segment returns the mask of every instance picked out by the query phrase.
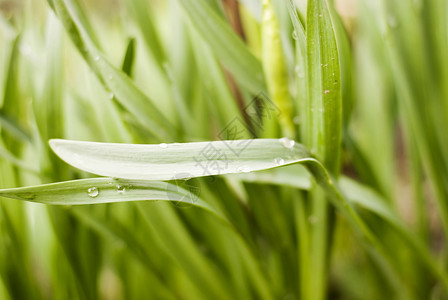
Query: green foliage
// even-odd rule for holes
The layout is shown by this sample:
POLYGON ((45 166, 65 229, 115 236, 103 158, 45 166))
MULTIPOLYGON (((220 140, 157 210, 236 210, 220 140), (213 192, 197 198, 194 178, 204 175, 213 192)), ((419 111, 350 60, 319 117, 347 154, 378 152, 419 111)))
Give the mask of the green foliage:
POLYGON ((444 127, 448 128, 448 18, 446 1, 383 0, 379 1, 285 0, 178 0, 158 1, 4 0, 0 7, 0 299, 444 299, 448 296, 447 241, 448 226, 448 144, 444 127))

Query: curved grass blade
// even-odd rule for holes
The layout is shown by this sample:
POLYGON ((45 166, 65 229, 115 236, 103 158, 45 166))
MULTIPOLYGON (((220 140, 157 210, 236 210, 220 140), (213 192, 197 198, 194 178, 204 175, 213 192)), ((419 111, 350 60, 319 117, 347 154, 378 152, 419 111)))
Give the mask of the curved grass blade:
MULTIPOLYGON (((169 180, 175 178, 185 178, 236 173, 243 173, 273 168, 297 163, 306 166, 332 203, 352 225, 352 228, 358 232, 368 246, 369 251, 376 250, 375 255, 387 273, 392 273, 395 279, 399 281, 397 262, 390 259, 383 246, 367 225, 361 218, 351 203, 345 199, 329 173, 320 162, 310 156, 306 148, 288 139, 256 139, 252 140, 226 141, 203 142, 176 144, 144 145, 100 143, 59 140, 51 140, 50 145, 55 152, 67 162, 81 169, 98 174, 116 177, 120 176, 133 179, 169 180), (227 163, 227 168, 215 169, 211 168, 204 171, 204 166, 217 165, 227 163), (228 147, 230 143, 234 148, 228 147)), ((432 270, 440 276, 444 284, 448 287, 446 276, 442 275, 436 265, 431 264, 432 270)), ((407 233, 403 227, 397 226, 400 231, 407 233)), ((421 250, 416 242, 412 242, 417 249, 421 250)), ((385 214, 377 206, 376 211, 385 214)), ((389 216, 385 215, 390 220, 394 220, 389 216)))
POLYGON ((171 183, 154 181, 128 180, 108 178, 92 178, 88 179, 84 179, 33 186, 7 189, 0 189, 0 196, 38 203, 57 205, 74 205, 93 204, 134 201, 157 200, 173 201, 185 203, 200 207, 213 213, 218 214, 208 204, 189 191, 183 189, 171 183))
MULTIPOLYGON (((393 227, 400 235, 410 248, 414 250, 426 265, 433 273, 443 283, 445 287, 448 287, 448 275, 433 257, 427 248, 414 234, 409 231, 400 219, 381 197, 372 190, 347 177, 342 176, 338 181, 338 185, 346 199, 350 204, 361 207, 376 215, 393 227)), ((306 180, 311 180, 299 169, 294 169, 290 166, 281 168, 263 171, 254 173, 233 175, 236 179, 249 182, 256 182, 266 184, 285 185, 295 187, 301 189, 310 189, 310 183, 306 184, 306 180), (284 180, 288 177, 290 179, 284 180)))
POLYGON ((298 162, 302 159, 309 157, 308 151, 301 145, 283 137, 282 139, 262 139, 182 143, 151 145, 123 144, 72 141, 55 139, 50 141, 50 146, 56 154, 69 164, 85 171, 104 176, 131 179, 160 180, 166 180, 236 173, 244 173, 273 168, 298 162))
MULTIPOLYGON (((235 234, 235 238, 240 242, 246 258, 245 263, 251 272, 253 272, 254 279, 264 299, 271 299, 267 286, 268 286, 254 257, 243 238, 238 231, 228 220, 225 216, 215 210, 196 195, 177 186, 166 182, 154 181, 130 180, 107 178, 92 178, 27 187, 6 189, 0 190, 0 196, 27 201, 53 205, 78 205, 135 201, 159 200, 183 203, 201 208, 211 213, 215 216, 235 234)), ((123 236, 122 227, 121 229, 114 224, 105 225, 88 218, 90 226, 108 235, 116 236, 127 244, 135 246, 136 241, 131 237, 123 236)), ((146 257, 141 253, 137 252, 137 257, 146 263, 146 257)), ((84 217, 91 218, 80 211, 77 211, 84 217)), ((165 218, 160 215, 159 222, 165 218)), ((165 222, 172 222, 171 217, 165 222)), ((170 239, 174 243, 176 239, 170 239)))

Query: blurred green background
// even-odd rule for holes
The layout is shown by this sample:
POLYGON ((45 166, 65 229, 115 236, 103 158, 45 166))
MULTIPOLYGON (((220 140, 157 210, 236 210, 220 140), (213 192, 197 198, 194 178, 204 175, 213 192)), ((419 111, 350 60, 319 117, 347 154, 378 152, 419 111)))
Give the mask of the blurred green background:
POLYGON ((200 188, 200 197, 224 213, 237 230, 233 231, 205 212, 191 207, 181 207, 167 203, 120 203, 85 206, 49 206, 0 198, 0 299, 416 299, 445 299, 448 295, 447 259, 448 207, 448 5, 446 0, 317 0, 323 13, 315 18, 305 0, 294 1, 296 18, 286 1, 237 0, 16 0, 0 2, 0 189, 85 178, 93 175, 71 168, 51 152, 47 141, 52 138, 105 142, 134 143, 187 142, 217 140, 225 127, 236 118, 254 127, 244 110, 260 92, 269 97, 280 111, 278 118, 265 120, 261 129, 246 132, 244 137, 278 138, 286 136, 308 146, 341 182, 350 178, 374 196, 363 199, 373 206, 380 204, 383 214, 356 206, 358 214, 381 244, 386 261, 379 259, 375 249, 355 233, 357 229, 333 209, 316 209, 313 199, 324 198, 316 188, 299 188, 278 180, 250 182, 224 176, 191 179, 191 184, 200 188), (310 109, 308 99, 314 94, 309 84, 312 71, 327 67, 303 62, 312 55, 313 35, 306 29, 325 25, 321 57, 335 54, 330 42, 337 43, 336 75, 323 73, 322 81, 337 78, 337 107, 342 113, 334 123, 329 122, 325 104, 310 109), (318 128, 307 128, 308 120, 322 118, 338 137, 329 156, 315 149, 312 136, 320 135, 318 128))

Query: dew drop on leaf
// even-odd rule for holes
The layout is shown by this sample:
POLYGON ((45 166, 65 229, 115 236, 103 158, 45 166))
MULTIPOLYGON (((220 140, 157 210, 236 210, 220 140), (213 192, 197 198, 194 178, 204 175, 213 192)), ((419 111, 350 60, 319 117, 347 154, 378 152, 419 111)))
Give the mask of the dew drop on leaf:
POLYGON ((241 166, 236 170, 239 172, 247 173, 252 171, 251 170, 248 166, 241 166))
POLYGON ((292 149, 294 147, 295 143, 295 141, 285 137, 284 137, 279 140, 281 144, 285 147, 289 149, 292 149))
POLYGON ((294 40, 298 40, 298 35, 296 30, 294 30, 292 34, 292 36, 294 40))
POLYGON ((123 185, 119 184, 117 184, 116 188, 118 193, 124 193, 125 191, 125 187, 123 185))
POLYGON ((87 190, 88 196, 93 198, 98 196, 99 195, 99 191, 97 187, 92 187, 87 190))
POLYGON ((285 163, 284 159, 280 158, 276 158, 275 157, 274 162, 277 166, 283 165, 285 163))

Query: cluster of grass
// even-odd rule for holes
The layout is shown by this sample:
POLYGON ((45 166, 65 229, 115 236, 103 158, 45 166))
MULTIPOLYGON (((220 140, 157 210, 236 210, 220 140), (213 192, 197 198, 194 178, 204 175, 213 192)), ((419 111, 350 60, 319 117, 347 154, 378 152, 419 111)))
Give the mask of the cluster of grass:
POLYGON ((156 1, 2 0, 0 4, 0 195, 0 299, 443 299, 448 296, 448 143, 445 131, 448 126, 448 4, 445 0, 327 0, 160 0, 156 1))

